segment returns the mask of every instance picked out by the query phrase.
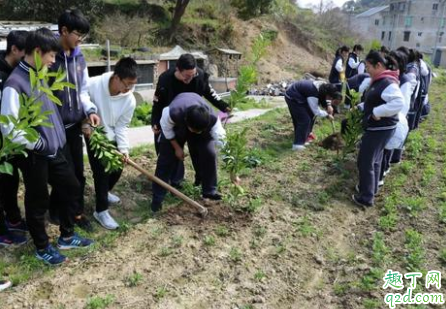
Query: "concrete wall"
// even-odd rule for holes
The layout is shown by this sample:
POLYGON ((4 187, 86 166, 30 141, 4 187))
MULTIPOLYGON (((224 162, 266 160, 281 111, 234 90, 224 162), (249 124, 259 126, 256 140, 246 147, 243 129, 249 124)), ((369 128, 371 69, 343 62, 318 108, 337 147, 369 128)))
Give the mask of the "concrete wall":
POLYGON ((381 31, 385 31, 385 38, 380 42, 392 49, 398 48, 400 46, 405 46, 411 48, 415 48, 425 53, 431 54, 436 46, 444 45, 446 42, 446 36, 444 35, 446 23, 445 17, 446 11, 446 1, 442 0, 391 0, 389 9, 383 13, 384 22, 380 29, 379 39, 381 39, 381 31), (405 37, 405 32, 410 33, 408 40, 405 37), (391 35, 389 40, 389 31, 391 35))

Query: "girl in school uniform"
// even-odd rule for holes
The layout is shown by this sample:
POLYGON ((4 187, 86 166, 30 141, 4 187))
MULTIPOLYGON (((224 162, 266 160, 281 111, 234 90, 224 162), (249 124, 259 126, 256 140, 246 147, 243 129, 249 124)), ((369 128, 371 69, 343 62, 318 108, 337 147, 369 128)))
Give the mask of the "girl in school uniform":
POLYGON ((344 64, 348 56, 350 50, 349 47, 345 46, 340 47, 336 52, 334 61, 333 62, 329 77, 329 82, 333 84, 341 83, 345 78, 344 73, 345 75, 345 71, 344 64))
POLYGON ((353 195, 352 199, 355 204, 364 207, 369 207, 374 205, 374 196, 377 192, 379 177, 383 155, 383 151, 385 146, 394 133, 396 127, 398 122, 398 113, 404 108, 404 99, 399 86, 398 65, 395 59, 389 56, 382 56, 378 51, 371 51, 366 58, 366 63, 367 71, 372 79, 371 84, 365 95, 363 121, 364 133, 362 137, 357 163, 359 172, 359 180, 358 193, 353 195))
POLYGON ((385 147, 381 169, 380 180, 378 184, 381 187, 384 183, 384 178, 390 171, 390 162, 394 152, 396 151, 401 153, 403 149, 404 143, 407 137, 409 129, 407 119, 406 117, 410 107, 411 99, 412 95, 415 90, 417 83, 412 79, 411 79, 405 71, 408 59, 406 55, 400 51, 393 51, 389 54, 398 62, 399 75, 400 89, 404 98, 404 107, 398 114, 398 123, 394 134, 385 147))
POLYGON ((333 108, 330 104, 337 105, 340 103, 342 96, 340 92, 338 92, 336 86, 325 82, 306 80, 302 80, 292 84, 287 90, 285 94, 285 100, 289 108, 293 123, 295 135, 292 150, 300 151, 305 149, 305 143, 313 127, 315 117, 327 117, 333 120, 333 108), (320 110, 319 105, 325 108, 327 110, 320 110))
POLYGON ((361 52, 363 51, 363 47, 359 44, 358 45, 354 45, 352 53, 349 54, 346 69, 346 78, 349 78, 354 76, 358 74, 358 68, 361 62, 360 57, 361 52))

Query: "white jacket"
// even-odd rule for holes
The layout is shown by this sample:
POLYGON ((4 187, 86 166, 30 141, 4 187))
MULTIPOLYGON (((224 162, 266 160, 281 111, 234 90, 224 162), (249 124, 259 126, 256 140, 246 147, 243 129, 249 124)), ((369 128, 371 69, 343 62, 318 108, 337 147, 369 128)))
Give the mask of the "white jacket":
POLYGON ((101 75, 90 78, 88 86, 90 96, 92 101, 98 109, 98 114, 101 119, 101 125, 103 125, 110 141, 116 141, 118 149, 121 153, 129 153, 129 141, 127 131, 136 107, 136 101, 132 91, 125 93, 111 96, 109 88, 109 82, 114 72, 108 72, 101 75))

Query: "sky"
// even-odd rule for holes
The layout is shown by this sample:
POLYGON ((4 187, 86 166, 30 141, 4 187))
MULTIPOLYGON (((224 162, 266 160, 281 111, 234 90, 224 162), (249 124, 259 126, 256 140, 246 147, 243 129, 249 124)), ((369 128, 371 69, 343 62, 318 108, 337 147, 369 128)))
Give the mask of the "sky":
MULTIPOLYGON (((298 5, 302 7, 311 7, 320 3, 320 0, 297 0, 298 5)), ((331 1, 337 6, 343 6, 341 5, 347 1, 348 0, 323 0, 325 3, 329 1, 331 1)))

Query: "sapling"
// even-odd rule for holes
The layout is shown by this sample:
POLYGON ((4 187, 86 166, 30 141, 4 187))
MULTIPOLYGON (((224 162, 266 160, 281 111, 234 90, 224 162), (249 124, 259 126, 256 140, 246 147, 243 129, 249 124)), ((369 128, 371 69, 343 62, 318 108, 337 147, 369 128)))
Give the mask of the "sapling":
MULTIPOLYGON (((229 172, 231 181, 234 186, 231 190, 231 194, 235 197, 244 194, 244 190, 240 185, 240 180, 239 176, 242 170, 248 167, 252 163, 252 157, 249 157, 249 152, 247 148, 247 130, 246 128, 240 132, 229 132, 223 147, 222 150, 224 166, 225 170, 229 172)), ((231 91, 229 102, 231 109, 234 109, 237 105, 247 101, 248 97, 247 93, 249 89, 257 80, 257 73, 256 66, 259 60, 265 55, 267 46, 270 44, 270 40, 261 35, 259 35, 253 43, 252 49, 249 58, 250 63, 240 68, 236 88, 231 91)))
POLYGON ((354 151, 363 131, 362 125, 362 121, 363 113, 356 107, 360 102, 361 97, 360 93, 350 89, 351 106, 350 110, 346 113, 346 119, 347 123, 345 132, 343 132, 342 136, 345 142, 345 146, 343 150, 343 157, 345 158, 346 155, 354 151))
POLYGON ((123 165, 122 154, 118 151, 116 146, 111 142, 108 139, 106 135, 104 127, 95 127, 90 137, 89 142, 91 147, 94 152, 94 156, 99 159, 99 160, 104 167, 106 172, 110 172, 117 171, 123 169, 123 165))

